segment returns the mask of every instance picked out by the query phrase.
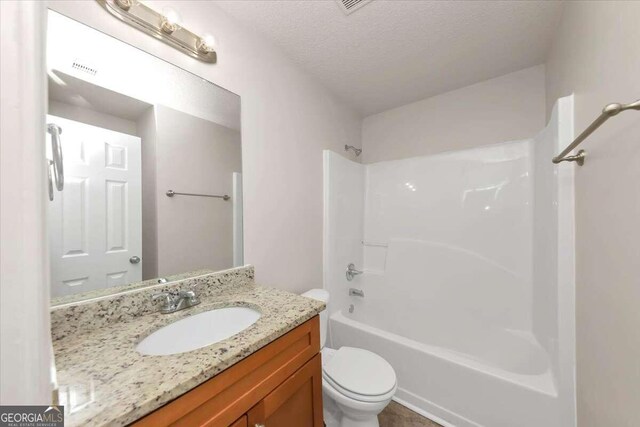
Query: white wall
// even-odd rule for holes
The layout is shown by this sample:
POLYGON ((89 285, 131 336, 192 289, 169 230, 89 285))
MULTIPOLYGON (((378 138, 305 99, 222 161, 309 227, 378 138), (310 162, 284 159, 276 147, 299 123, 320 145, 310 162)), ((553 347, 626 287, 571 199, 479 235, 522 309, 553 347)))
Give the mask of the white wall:
POLYGON ((158 273, 157 212, 157 160, 157 137, 156 119, 154 107, 150 107, 140 116, 136 124, 141 140, 141 158, 142 210, 142 256, 143 260, 142 267, 142 279, 146 280, 159 277, 158 273))
POLYGON ((240 135, 238 131, 156 104, 155 109, 156 135, 156 161, 157 251, 158 276, 166 276, 206 268, 217 270, 227 269, 233 267, 233 205, 231 201, 202 197, 176 196, 170 198, 165 195, 167 190, 201 194, 231 195, 233 190, 233 172, 242 172, 240 135))
POLYGON ((45 205, 47 198, 45 187, 45 109, 46 101, 44 51, 44 35, 40 30, 44 28, 45 12, 41 3, 24 1, 19 3, 0 2, 1 57, 0 106, 0 237, 0 405, 47 404, 51 402, 50 374, 49 271, 46 252, 45 205))
POLYGON ((242 145, 244 201, 245 261, 256 266, 256 278, 259 283, 293 291, 301 291, 322 285, 322 149, 329 148, 341 153, 345 143, 358 145, 360 138, 360 118, 356 112, 348 108, 280 52, 249 28, 243 27, 211 2, 187 1, 176 2, 152 1, 147 3, 156 8, 169 7, 177 9, 184 23, 197 33, 213 33, 219 42, 217 65, 199 62, 119 21, 102 9, 97 3, 54 1, 48 2, 53 9, 132 44, 220 85, 242 97, 242 145))
POLYGON ((486 145, 498 142, 531 138, 545 126, 544 65, 539 65, 429 98, 367 117, 363 121, 362 135, 363 163, 406 158, 486 145))
MULTIPOLYGON (((640 259, 640 190, 640 112, 623 112, 606 123, 582 144, 589 154, 584 166, 576 168, 576 217, 577 271, 576 296, 577 334, 577 387, 578 419, 580 427, 619 426, 629 427, 640 425, 640 407, 637 400, 640 395, 640 325, 638 264, 640 259)), ((634 102, 640 95, 640 2, 621 2, 577 1, 567 2, 559 29, 548 58, 546 75, 548 115, 556 97, 574 93, 576 106, 575 131, 582 132, 609 102, 634 102)))
POLYGON ((532 151, 534 195, 533 200, 533 263, 532 328, 536 338, 547 352, 561 403, 559 414, 562 426, 576 426, 575 400, 575 247, 574 168, 569 164, 554 165, 551 160, 558 152, 573 140, 574 99, 571 95, 558 100, 548 124, 534 139, 532 151))
POLYGON ((558 282, 557 278, 558 262, 558 247, 557 242, 558 230, 557 213, 558 193, 556 181, 556 172, 559 167, 550 161, 557 153, 559 144, 557 140, 558 128, 557 112, 549 125, 534 138, 533 145, 533 165, 531 173, 534 180, 534 190, 533 207, 535 220, 533 224, 533 281, 535 285, 533 289, 532 304, 537 309, 532 312, 532 326, 538 340, 549 353, 554 352, 558 337, 558 282))
POLYGON ((429 333, 426 324, 438 325, 439 336, 460 337, 462 332, 475 328, 483 330, 503 329, 531 331, 532 209, 533 186, 531 180, 530 141, 521 141, 408 159, 367 164, 364 246, 366 274, 363 278, 367 300, 358 303, 378 327, 406 336, 415 333, 413 325, 420 325, 426 340, 438 341, 437 337, 429 333), (450 320, 444 324, 437 321, 442 317, 450 320), (383 303, 384 313, 375 314, 383 303))
POLYGON ((136 122, 86 108, 81 107, 50 99, 48 105, 48 113, 52 115, 107 129, 131 135, 138 136, 136 122))

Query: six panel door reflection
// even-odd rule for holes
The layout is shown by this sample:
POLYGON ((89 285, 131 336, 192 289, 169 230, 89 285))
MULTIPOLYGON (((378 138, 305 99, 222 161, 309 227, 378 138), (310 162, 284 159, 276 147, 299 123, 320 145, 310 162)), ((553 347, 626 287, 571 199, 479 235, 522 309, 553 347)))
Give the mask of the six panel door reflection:
POLYGON ((50 242, 52 289, 52 297, 61 296, 127 284, 142 280, 141 245, 141 141, 138 137, 54 116, 48 115, 46 123, 56 123, 62 130, 61 138, 64 162, 64 189, 60 192, 56 191, 54 201, 48 203, 48 225, 50 242))

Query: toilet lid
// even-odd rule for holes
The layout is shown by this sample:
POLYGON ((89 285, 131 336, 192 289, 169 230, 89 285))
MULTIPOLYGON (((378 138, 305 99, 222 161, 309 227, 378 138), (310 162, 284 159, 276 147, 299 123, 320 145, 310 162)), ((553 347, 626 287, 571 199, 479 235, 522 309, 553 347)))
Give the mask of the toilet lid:
POLYGON ((356 394, 364 396, 378 396, 383 395, 391 391, 396 386, 396 376, 392 367, 386 360, 374 353, 363 349, 347 347, 343 347, 338 350, 335 353, 323 368, 325 375, 331 379, 334 383, 344 389, 356 394))

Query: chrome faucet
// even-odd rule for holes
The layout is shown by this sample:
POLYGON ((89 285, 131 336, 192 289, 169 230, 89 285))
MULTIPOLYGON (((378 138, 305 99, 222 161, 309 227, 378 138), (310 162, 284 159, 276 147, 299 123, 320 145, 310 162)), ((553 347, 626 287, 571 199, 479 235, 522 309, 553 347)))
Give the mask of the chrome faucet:
POLYGON ((358 275, 363 274, 363 271, 360 271, 356 269, 354 264, 350 263, 348 266, 345 274, 348 281, 352 281, 355 276, 358 275))
POLYGON ((200 303, 200 300, 196 296, 194 291, 179 291, 177 292, 165 292, 153 295, 151 300, 155 301, 159 299, 163 299, 163 302, 160 308, 160 312, 164 314, 171 313, 194 306, 200 303))

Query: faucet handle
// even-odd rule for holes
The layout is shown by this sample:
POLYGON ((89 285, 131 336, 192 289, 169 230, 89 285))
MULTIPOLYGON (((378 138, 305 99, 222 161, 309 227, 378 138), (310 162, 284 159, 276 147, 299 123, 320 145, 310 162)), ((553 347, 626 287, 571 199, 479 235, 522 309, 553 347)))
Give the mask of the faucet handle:
POLYGON ((190 290, 186 291, 179 291, 178 295, 179 297, 188 299, 191 304, 195 304, 195 303, 199 302, 197 297, 194 291, 193 290, 190 290))
POLYGON ((356 269, 354 264, 350 263, 347 267, 346 273, 345 274, 348 281, 352 281, 355 276, 358 275, 363 274, 363 271, 358 270, 356 269))
POLYGON ((200 303, 194 291, 188 290, 190 291, 174 291, 164 292, 152 295, 152 300, 155 301, 159 299, 163 299, 163 303, 160 308, 160 312, 164 314, 172 313, 182 309, 194 306, 200 303))
POLYGON ((152 295, 152 301, 155 301, 159 299, 164 298, 164 307, 170 307, 172 303, 172 299, 173 295, 169 292, 164 292, 152 295))
POLYGON ((165 314, 175 311, 176 307, 176 300, 177 294, 174 292, 163 292, 156 294, 152 295, 152 300, 155 301, 159 299, 164 299, 164 300, 160 308, 160 312, 165 314))
POLYGON ((153 301, 154 301, 161 298, 165 298, 169 299, 171 297, 171 293, 167 292, 163 292, 161 293, 155 294, 151 297, 153 301))

